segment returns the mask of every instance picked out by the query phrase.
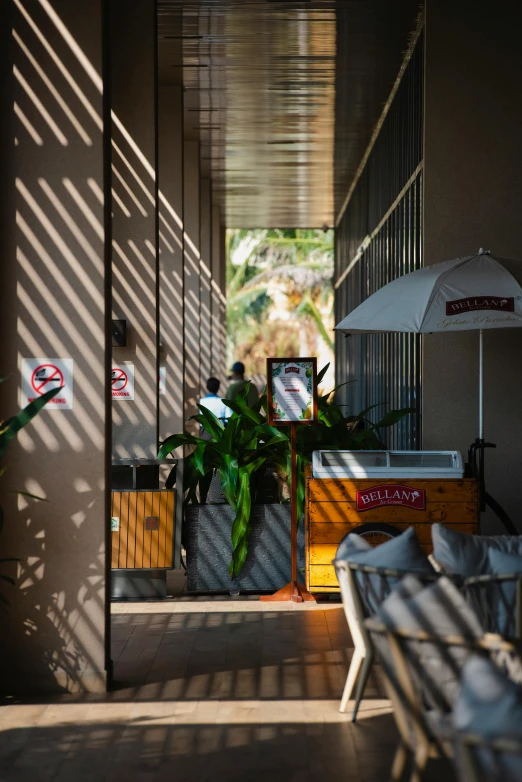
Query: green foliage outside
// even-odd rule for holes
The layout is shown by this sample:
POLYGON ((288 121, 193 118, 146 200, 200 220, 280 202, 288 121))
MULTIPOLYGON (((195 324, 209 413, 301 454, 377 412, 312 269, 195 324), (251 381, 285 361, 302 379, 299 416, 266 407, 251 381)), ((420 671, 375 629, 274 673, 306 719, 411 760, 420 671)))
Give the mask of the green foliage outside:
POLYGON ((227 236, 227 361, 242 360, 245 364, 249 375, 264 376, 266 371, 266 357, 273 356, 315 355, 323 363, 332 362, 333 354, 333 232, 314 229, 269 229, 263 230, 228 230, 227 236))

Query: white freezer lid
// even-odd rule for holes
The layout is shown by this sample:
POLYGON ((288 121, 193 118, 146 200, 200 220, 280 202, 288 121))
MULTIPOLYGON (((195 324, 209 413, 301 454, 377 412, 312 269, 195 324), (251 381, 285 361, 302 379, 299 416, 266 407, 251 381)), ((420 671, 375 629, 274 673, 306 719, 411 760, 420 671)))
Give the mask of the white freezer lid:
POLYGON ((389 464, 390 468, 440 469, 462 469, 462 460, 460 452, 456 451, 389 451, 389 464))
POLYGON ((368 472, 375 475, 387 472, 391 475, 411 472, 420 473, 424 471, 434 473, 440 472, 463 473, 462 457, 459 451, 370 451, 328 450, 324 449, 313 452, 313 473, 326 471, 334 473, 347 475, 368 472))
POLYGON ((316 460, 316 454, 318 457, 318 464, 323 467, 356 468, 383 467, 388 467, 388 457, 386 451, 321 451, 313 452, 314 464, 316 460))

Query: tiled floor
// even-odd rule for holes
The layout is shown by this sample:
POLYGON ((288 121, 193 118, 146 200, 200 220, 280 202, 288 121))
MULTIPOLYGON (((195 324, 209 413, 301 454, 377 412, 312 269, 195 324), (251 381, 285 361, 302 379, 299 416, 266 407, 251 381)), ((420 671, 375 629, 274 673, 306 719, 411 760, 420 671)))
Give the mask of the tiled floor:
MULTIPOLYGON (((356 726, 337 710, 352 646, 340 604, 298 605, 262 604, 256 599, 192 599, 180 596, 161 603, 113 603, 113 653, 116 689, 105 696, 63 696, 43 702, 13 702, 0 709, 0 782, 183 782, 187 780, 205 782, 268 780, 272 782, 311 782, 320 779, 365 782, 387 780, 397 737, 388 701, 384 698, 377 673, 372 679, 356 726)), ((451 780, 446 767, 432 766, 425 780, 451 780)))

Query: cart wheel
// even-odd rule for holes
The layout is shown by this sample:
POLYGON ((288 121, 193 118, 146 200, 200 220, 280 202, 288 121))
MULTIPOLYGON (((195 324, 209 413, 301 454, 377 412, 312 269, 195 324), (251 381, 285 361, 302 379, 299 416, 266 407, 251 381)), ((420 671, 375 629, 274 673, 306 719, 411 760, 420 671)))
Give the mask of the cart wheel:
POLYGON ((376 546, 401 534, 402 531, 390 524, 380 523, 366 523, 360 525, 351 531, 365 538, 372 546, 376 546))

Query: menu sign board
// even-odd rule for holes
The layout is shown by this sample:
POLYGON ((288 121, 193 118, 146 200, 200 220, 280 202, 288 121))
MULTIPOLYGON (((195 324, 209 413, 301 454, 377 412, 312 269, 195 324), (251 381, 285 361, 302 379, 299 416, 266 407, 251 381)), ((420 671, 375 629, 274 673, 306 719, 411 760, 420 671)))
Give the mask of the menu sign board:
POLYGON ((268 417, 270 425, 309 424, 317 421, 317 375, 316 358, 289 358, 285 359, 269 358, 267 364, 268 417))

